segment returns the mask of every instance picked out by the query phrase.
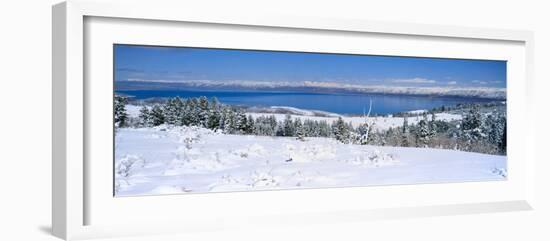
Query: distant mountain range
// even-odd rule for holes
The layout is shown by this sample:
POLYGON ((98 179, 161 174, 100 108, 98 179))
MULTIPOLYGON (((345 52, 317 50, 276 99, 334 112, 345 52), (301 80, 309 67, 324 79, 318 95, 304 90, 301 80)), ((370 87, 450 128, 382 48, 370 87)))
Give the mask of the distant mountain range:
POLYGON ((418 87, 408 86, 398 86, 368 85, 327 82, 305 81, 301 82, 267 81, 244 81, 238 80, 224 81, 202 80, 182 80, 178 81, 164 80, 126 80, 124 81, 116 81, 115 86, 116 90, 146 90, 150 89, 157 90, 174 90, 180 88, 202 88, 226 90, 234 90, 238 89, 251 90, 280 91, 304 91, 318 93, 361 93, 384 94, 418 95, 435 96, 444 96, 467 97, 506 100, 506 88, 486 87, 439 86, 432 87, 422 86, 418 87))

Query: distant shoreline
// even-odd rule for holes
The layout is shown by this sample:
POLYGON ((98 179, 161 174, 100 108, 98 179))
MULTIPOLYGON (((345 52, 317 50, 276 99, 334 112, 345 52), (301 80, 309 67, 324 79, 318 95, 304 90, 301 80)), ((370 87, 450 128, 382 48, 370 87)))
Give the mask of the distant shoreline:
POLYGON ((506 88, 478 87, 438 87, 418 86, 414 87, 410 86, 382 86, 352 85, 346 84, 326 86, 321 83, 298 85, 269 85, 263 82, 256 83, 256 85, 239 83, 231 83, 191 82, 187 83, 169 82, 122 81, 115 81, 115 92, 134 91, 180 91, 223 92, 237 92, 248 93, 252 92, 281 93, 328 94, 373 95, 392 95, 407 96, 430 97, 469 98, 475 98, 493 100, 506 100, 506 88))
MULTIPOLYGON (((373 102, 372 116, 397 114, 402 115, 410 111, 424 110, 431 111, 435 109, 447 108, 454 108, 461 105, 480 104, 490 104, 501 105, 502 101, 477 98, 453 97, 428 97, 405 95, 383 95, 379 94, 359 95, 331 95, 295 92, 283 93, 248 92, 244 93, 240 92, 213 92, 189 91, 178 91, 130 91, 116 92, 116 94, 124 95, 130 98, 130 103, 139 105, 144 104, 164 103, 169 98, 179 97, 183 99, 192 98, 203 96, 209 99, 216 97, 219 102, 254 112, 277 113, 281 114, 307 111, 312 113, 316 116, 360 116, 367 111, 369 101, 373 102)), ((409 113, 413 115, 416 113, 409 113)))

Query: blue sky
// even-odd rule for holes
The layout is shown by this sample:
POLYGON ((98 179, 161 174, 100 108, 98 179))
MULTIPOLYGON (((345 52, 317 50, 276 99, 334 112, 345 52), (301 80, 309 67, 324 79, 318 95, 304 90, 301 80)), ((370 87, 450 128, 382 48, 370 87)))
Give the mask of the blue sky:
POLYGON ((162 47, 122 45, 115 45, 115 81, 133 80, 148 81, 170 81, 201 80, 222 81, 226 80, 303 82, 308 81, 337 82, 370 85, 415 86, 506 87, 506 61, 501 61, 398 57, 359 55, 303 53, 265 51, 162 47))

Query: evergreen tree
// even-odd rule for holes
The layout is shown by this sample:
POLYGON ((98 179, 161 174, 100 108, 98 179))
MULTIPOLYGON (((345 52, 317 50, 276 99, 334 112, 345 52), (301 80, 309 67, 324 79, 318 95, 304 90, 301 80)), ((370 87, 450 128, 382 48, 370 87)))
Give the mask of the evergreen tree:
POLYGON ((486 117, 483 127, 483 131, 486 137, 486 141, 494 146, 495 152, 499 153, 503 153, 503 142, 505 142, 504 138, 506 129, 505 130, 506 122, 506 117, 496 114, 496 115, 491 114, 486 117))
POLYGON ((183 101, 178 97, 174 97, 176 98, 172 98, 168 99, 168 100, 164 106, 164 110, 165 123, 172 125, 183 125, 183 123, 181 119, 181 117, 183 110, 183 101))
POLYGON ((369 143, 373 143, 375 145, 382 146, 386 145, 387 142, 385 138, 385 135, 381 133, 378 131, 374 132, 373 132, 369 135, 369 139, 370 139, 369 143))
POLYGON ((409 130, 407 117, 406 114, 403 118, 403 124, 401 132, 401 146, 406 147, 407 147, 410 145, 408 136, 409 134, 409 130))
POLYGON ((212 129, 214 130, 220 128, 221 112, 220 104, 216 97, 213 97, 210 102, 209 105, 210 109, 209 107, 208 123, 207 128, 212 129))
POLYGON ((277 125, 275 135, 278 136, 285 136, 285 132, 284 123, 282 122, 278 122, 277 125))
POLYGON ((197 106, 197 102, 195 98, 189 98, 184 101, 183 109, 182 114, 180 117, 181 119, 181 123, 186 126, 194 126, 198 125, 199 121, 198 114, 196 106, 197 106))
POLYGON ((276 117, 273 115, 272 115, 268 117, 269 129, 270 130, 269 132, 271 136, 275 136, 277 131, 278 123, 276 117))
POLYGON ((336 139, 337 140, 343 143, 349 143, 350 137, 350 133, 347 124, 343 121, 342 117, 339 117, 337 121, 334 122, 332 126, 333 134, 336 139))
POLYGON ((438 131, 438 128, 436 118, 435 112, 431 112, 430 129, 432 137, 435 136, 438 131))
POLYGON ((277 127, 277 122, 276 118, 272 115, 267 117, 265 116, 259 116, 258 118, 254 119, 249 116, 248 125, 252 125, 253 127, 252 133, 256 135, 270 136, 274 136, 276 135, 277 127))
POLYGON ((237 110, 235 118, 235 124, 234 122, 235 128, 235 130, 240 134, 245 134, 247 129, 248 124, 247 123, 247 117, 243 110, 239 110, 241 109, 237 110))
POLYGON ((140 110, 139 117, 138 115, 139 122, 138 122, 141 127, 148 127, 152 126, 151 117, 150 111, 148 107, 144 105, 140 110))
POLYGON ((283 130, 284 136, 294 136, 295 132, 294 124, 292 120, 290 115, 287 114, 283 123, 283 130))
POLYGON ((505 154, 507 153, 507 136, 506 119, 503 120, 505 120, 504 123, 503 132, 500 144, 499 143, 499 147, 500 153, 505 154))
POLYGON ((209 109, 209 104, 208 100, 205 96, 201 96, 198 100, 197 107, 198 121, 197 125, 203 127, 208 127, 208 121, 210 112, 209 109))
POLYGON ((332 135, 332 130, 330 126, 327 121, 323 120, 318 122, 319 136, 322 137, 331 137, 332 135))
MULTIPOLYGON (((253 132, 255 135, 270 136, 274 135, 274 130, 271 125, 271 121, 269 117, 261 116, 255 119, 257 120, 253 120, 252 125, 253 123, 253 132)), ((249 124, 251 123, 249 119, 249 124)))
POLYGON ((311 119, 306 119, 303 124, 304 134, 307 137, 317 137, 319 136, 319 132, 318 123, 317 121, 309 120, 311 119))
POLYGON ((182 111, 180 117, 180 122, 185 126, 190 126, 192 121, 192 113, 191 100, 189 99, 185 99, 183 102, 183 106, 182 111))
POLYGON ((427 116, 425 112, 423 114, 423 119, 419 121, 418 126, 416 130, 415 136, 416 144, 417 147, 428 147, 429 141, 430 141, 431 133, 427 116))
POLYGON ((249 115, 246 122, 245 129, 245 133, 248 134, 252 134, 254 129, 255 122, 253 117, 250 115, 249 115))
POLYGON ((383 132, 385 142, 387 142, 385 144, 392 146, 400 146, 401 144, 401 129, 399 128, 394 128, 390 127, 384 134, 383 132))
POLYGON ((435 144, 436 138, 435 138, 438 132, 438 128, 436 120, 436 116, 434 112, 431 112, 431 119, 429 122, 429 129, 428 144, 432 143, 432 147, 435 144))
POLYGON ((114 123, 116 127, 123 127, 127 126, 128 122, 128 115, 125 108, 128 100, 126 96, 115 95, 114 100, 114 123))
POLYGON ((298 118, 296 118, 294 122, 295 126, 295 131, 296 129, 295 136, 296 134, 296 139, 301 141, 305 141, 305 133, 304 126, 302 124, 301 120, 298 118))
POLYGON ((474 105, 465 116, 463 116, 461 123, 461 138, 463 142, 464 142, 466 146, 466 150, 471 150, 474 144, 481 140, 484 136, 482 130, 482 126, 483 122, 481 114, 479 110, 479 105, 474 105))
POLYGON ((189 120, 189 126, 201 126, 201 117, 199 103, 197 98, 191 98, 189 99, 188 108, 189 108, 187 113, 189 120))
POLYGON ((157 126, 162 124, 165 123, 165 119, 164 115, 163 110, 159 105, 154 105, 151 110, 150 113, 150 122, 152 125, 153 126, 157 126))
MULTIPOLYGON (((372 128, 366 123, 364 123, 358 126, 357 131, 360 137, 359 138, 359 144, 363 145, 367 145, 369 142, 369 133, 370 133, 372 128)), ((372 138, 371 136, 370 138, 372 138)))
POLYGON ((231 108, 229 107, 225 107, 223 110, 221 126, 225 133, 230 134, 232 134, 236 132, 235 119, 235 114, 231 108))

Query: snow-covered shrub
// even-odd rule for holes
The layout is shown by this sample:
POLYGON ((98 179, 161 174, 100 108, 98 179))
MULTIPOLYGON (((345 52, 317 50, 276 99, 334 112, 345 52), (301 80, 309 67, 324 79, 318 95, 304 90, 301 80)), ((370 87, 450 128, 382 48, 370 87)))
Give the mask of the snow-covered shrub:
POLYGON ((353 159, 349 160, 343 160, 346 162, 356 165, 360 165, 372 167, 376 167, 390 165, 397 163, 397 161, 394 155, 383 152, 377 149, 365 151, 357 154, 353 159))
POLYGON ((255 188, 260 187, 275 187, 279 186, 279 181, 277 177, 276 177, 270 172, 254 171, 251 175, 251 181, 250 185, 255 188))
POLYGON ((128 177, 134 174, 134 170, 141 168, 145 166, 145 161, 141 158, 135 155, 127 155, 122 158, 116 161, 115 166, 115 175, 118 177, 128 177))

